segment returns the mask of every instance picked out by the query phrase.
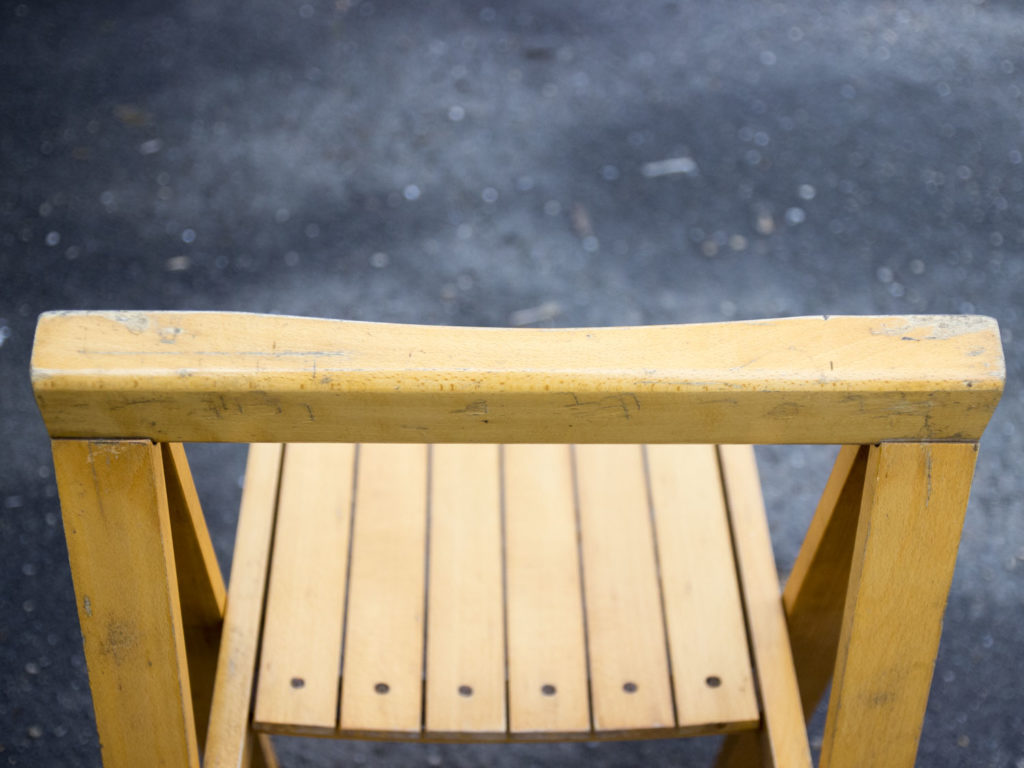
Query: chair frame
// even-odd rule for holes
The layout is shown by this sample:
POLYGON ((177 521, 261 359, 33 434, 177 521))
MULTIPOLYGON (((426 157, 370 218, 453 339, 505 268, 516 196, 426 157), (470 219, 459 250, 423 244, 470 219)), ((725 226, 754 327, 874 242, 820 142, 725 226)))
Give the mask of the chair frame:
MULTIPOLYGON (((645 328, 554 330, 435 328, 223 313, 87 312, 43 314, 37 329, 32 368, 35 396, 49 430, 104 764, 189 766, 210 765, 275 765, 268 738, 247 728, 250 701, 228 701, 215 691, 240 644, 255 643, 258 628, 225 620, 226 594, 181 442, 695 442, 719 444, 762 712, 761 729, 727 736, 718 766, 810 766, 805 720, 833 680, 820 766, 913 766, 980 437, 1003 391, 1004 365, 995 321, 973 316, 828 317, 645 328), (840 443, 842 447, 781 598, 768 549, 755 544, 768 538, 751 443, 840 443)), ((261 544, 239 542, 231 579, 245 589, 247 572, 260 572, 261 544)))

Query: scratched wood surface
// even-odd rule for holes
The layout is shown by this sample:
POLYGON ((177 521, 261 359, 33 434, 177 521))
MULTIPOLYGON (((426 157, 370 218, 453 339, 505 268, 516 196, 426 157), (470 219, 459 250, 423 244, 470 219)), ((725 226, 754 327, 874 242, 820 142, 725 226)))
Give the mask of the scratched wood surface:
POLYGON ((821 755, 820 768, 909 768, 913 767, 942 628, 942 618, 952 578, 978 447, 971 443, 933 445, 908 443, 873 446, 868 457, 865 484, 821 755))
POLYGON ((139 765, 199 768, 199 754, 194 722, 168 510, 160 448, 148 441, 101 441, 57 440, 52 442, 57 481, 103 762, 108 768, 130 768, 139 765))
POLYGON ((161 441, 529 442, 872 443, 884 440, 974 439, 979 437, 1000 396, 1005 368, 995 320, 974 316, 819 317, 697 325, 563 330, 453 328, 378 324, 225 313, 121 312, 77 312, 43 314, 37 327, 32 366, 34 394, 53 437, 147 437, 161 441))

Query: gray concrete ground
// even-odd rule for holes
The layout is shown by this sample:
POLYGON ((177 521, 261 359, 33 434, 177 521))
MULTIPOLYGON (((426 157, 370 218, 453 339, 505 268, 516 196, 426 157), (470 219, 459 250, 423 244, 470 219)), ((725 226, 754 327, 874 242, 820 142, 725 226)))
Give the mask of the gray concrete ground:
MULTIPOLYGON (((1024 283, 1024 8, 1006 0, 716 2, 392 2, 354 1, 0 3, 0 507, 0 764, 98 766, 98 750, 46 437, 32 401, 26 372, 35 316, 51 308, 227 309, 422 323, 570 325, 679 322, 826 313, 984 312, 1000 319, 1008 361, 1007 392, 983 443, 920 751, 919 766, 1024 766, 1022 478, 1024 283)), ((715 741, 697 741, 497 748, 280 742, 286 765, 705 765, 715 741)), ((780 570, 787 572, 835 451, 808 448, 760 450, 780 570)), ((238 447, 206 446, 192 450, 221 561, 228 562, 243 454, 238 447)))

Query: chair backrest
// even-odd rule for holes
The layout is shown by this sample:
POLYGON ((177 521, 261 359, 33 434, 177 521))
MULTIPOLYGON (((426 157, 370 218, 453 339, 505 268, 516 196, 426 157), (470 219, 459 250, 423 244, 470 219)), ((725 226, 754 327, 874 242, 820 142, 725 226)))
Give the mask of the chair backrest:
POLYGON ((34 392, 51 436, 66 438, 148 438, 161 442, 593 442, 830 443, 865 444, 886 441, 969 441, 979 439, 1002 393, 1004 365, 996 321, 978 316, 815 317, 675 326, 555 330, 427 327, 232 313, 178 312, 64 312, 43 314, 37 328, 32 367, 34 392))

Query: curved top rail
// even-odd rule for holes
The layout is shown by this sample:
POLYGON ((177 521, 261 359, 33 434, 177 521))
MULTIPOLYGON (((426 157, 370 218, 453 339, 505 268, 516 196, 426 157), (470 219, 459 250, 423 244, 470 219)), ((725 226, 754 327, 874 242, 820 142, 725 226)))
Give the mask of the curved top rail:
POLYGON ((649 442, 787 443, 871 443, 886 440, 975 440, 981 435, 1002 393, 1004 366, 997 325, 991 318, 972 316, 812 317, 692 325, 578 329, 498 329, 384 324, 234 313, 180 312, 54 312, 39 317, 32 360, 32 379, 37 402, 52 437, 147 438, 160 441, 649 442))

